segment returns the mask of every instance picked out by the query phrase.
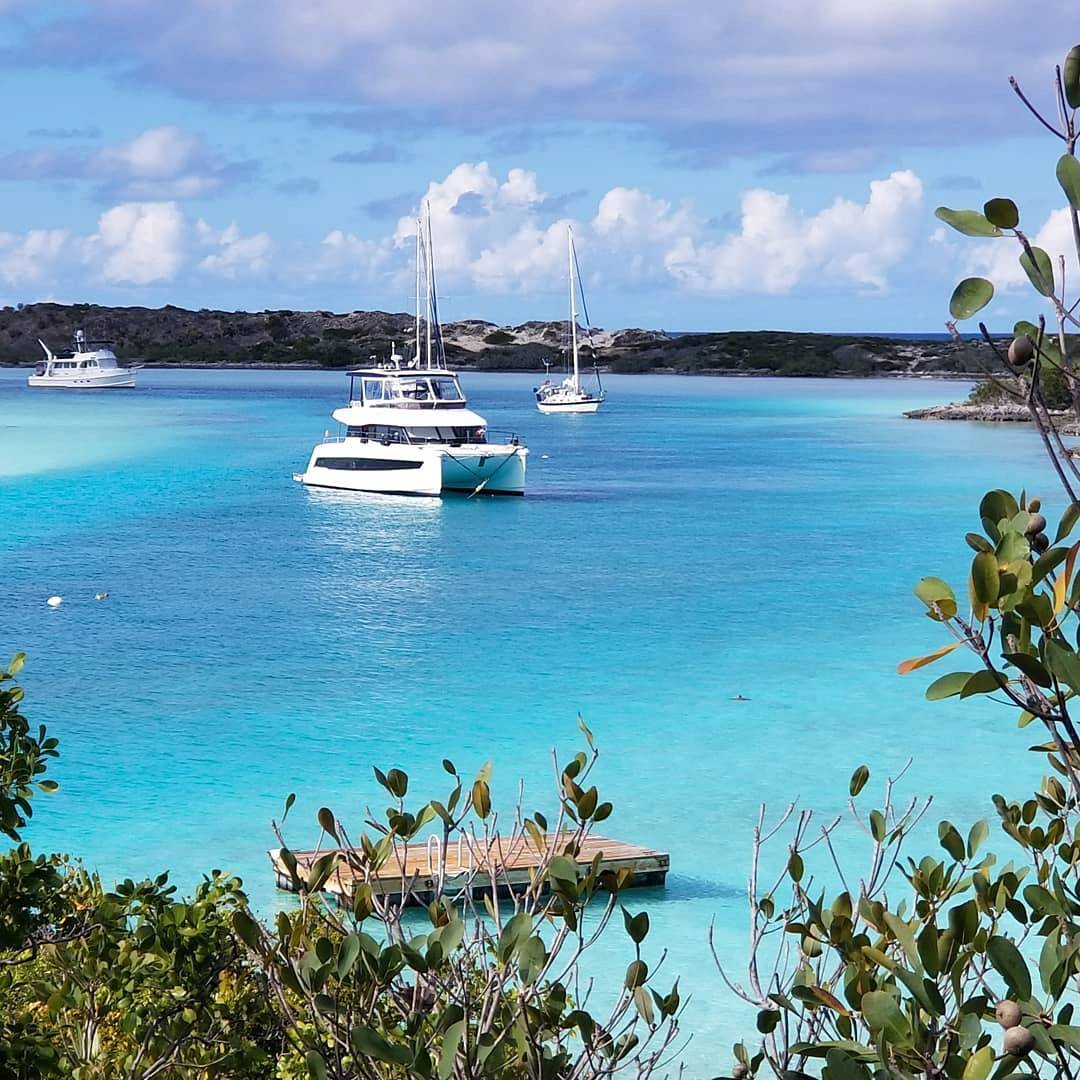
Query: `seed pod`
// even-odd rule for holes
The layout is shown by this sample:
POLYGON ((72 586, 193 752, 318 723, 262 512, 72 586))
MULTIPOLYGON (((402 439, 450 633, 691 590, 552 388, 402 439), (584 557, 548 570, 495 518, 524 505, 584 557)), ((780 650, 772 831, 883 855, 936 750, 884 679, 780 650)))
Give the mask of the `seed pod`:
POLYGON ((1010 364, 1015 367, 1026 367, 1032 360, 1035 354, 1034 344, 1027 335, 1017 335, 1010 344, 1008 350, 1008 359, 1010 364))
POLYGON ((732 1076, 733 1080, 745 1080, 745 1078, 749 1076, 749 1069, 744 1063, 737 1063, 732 1070, 732 1076))
POLYGON ((1003 1047, 1005 1053, 1020 1057, 1027 1056, 1034 1044, 1034 1039, 1031 1033, 1027 1028, 1018 1025, 1009 1028, 1004 1032, 1003 1047))
POLYGON ((1019 1006, 1014 1000, 1002 999, 995 1008, 995 1015, 998 1023, 1005 1029, 1010 1029, 1020 1025, 1022 1014, 1019 1006))
POLYGON ((1037 497, 1032 497, 1027 504, 1027 509, 1032 513, 1040 512, 1041 507, 1041 500, 1037 497))
POLYGON ((1046 518, 1040 513, 1029 513, 1028 525, 1024 532, 1029 538, 1045 531, 1047 524, 1046 518))
POLYGON ((1040 555, 1048 549, 1049 545, 1049 537, 1043 532, 1035 535, 1031 538, 1030 543, 1031 547, 1036 553, 1040 555))

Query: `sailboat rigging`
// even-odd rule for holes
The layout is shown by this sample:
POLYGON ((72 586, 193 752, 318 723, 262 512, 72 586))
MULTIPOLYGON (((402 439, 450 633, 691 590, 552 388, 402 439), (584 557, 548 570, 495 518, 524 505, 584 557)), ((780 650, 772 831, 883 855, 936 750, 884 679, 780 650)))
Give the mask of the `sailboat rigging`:
POLYGON ((567 377, 562 383, 556 384, 547 379, 534 390, 538 409, 543 413, 596 413, 606 396, 600 380, 599 369, 594 361, 593 367, 596 378, 596 393, 587 391, 581 386, 577 302, 579 294, 585 321, 585 330, 591 353, 595 359, 595 348, 593 344, 587 306, 581 282, 572 228, 568 226, 569 327, 571 367, 567 377))

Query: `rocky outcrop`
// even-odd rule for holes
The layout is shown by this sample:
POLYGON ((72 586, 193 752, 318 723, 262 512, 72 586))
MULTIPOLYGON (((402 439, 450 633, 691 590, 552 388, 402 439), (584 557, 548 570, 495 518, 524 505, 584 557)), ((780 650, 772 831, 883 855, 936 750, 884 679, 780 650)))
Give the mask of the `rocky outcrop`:
MULTIPOLYGON (((998 423, 1007 422, 1032 423, 1030 414, 1024 405, 1009 403, 991 403, 983 404, 961 403, 952 403, 906 411, 903 415, 909 419, 998 423)), ((1061 411, 1051 412, 1055 426, 1061 434, 1080 435, 1080 425, 1072 413, 1061 411)))

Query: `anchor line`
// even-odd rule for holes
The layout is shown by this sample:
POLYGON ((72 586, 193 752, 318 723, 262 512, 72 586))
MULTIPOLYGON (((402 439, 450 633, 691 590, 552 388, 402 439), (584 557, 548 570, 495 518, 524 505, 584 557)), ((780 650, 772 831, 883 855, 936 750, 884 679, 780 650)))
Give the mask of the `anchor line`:
MULTIPOLYGON (((481 481, 470 495, 470 498, 483 489, 490 480, 494 479, 504 466, 513 458, 519 456, 519 448, 516 448, 508 453, 489 476, 481 480, 481 481)), ((475 478, 480 479, 481 474, 467 464, 455 455, 448 451, 444 452, 475 478)))

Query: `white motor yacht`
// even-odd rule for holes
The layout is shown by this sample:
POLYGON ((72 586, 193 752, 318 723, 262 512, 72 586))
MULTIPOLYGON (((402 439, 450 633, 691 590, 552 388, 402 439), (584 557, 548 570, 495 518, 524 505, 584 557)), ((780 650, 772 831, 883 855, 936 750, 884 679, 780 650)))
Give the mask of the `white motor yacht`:
POLYGON ((294 477, 305 485, 367 492, 436 496, 449 492, 500 495, 524 495, 527 449, 515 434, 495 439, 484 418, 468 408, 456 374, 442 367, 403 367, 401 357, 394 353, 390 365, 349 371, 350 389, 348 404, 331 414, 344 430, 342 435, 325 440, 314 448, 305 472, 294 477))
POLYGON ((39 343, 44 351, 45 359, 37 363, 34 373, 27 377, 27 386, 33 388, 78 389, 135 388, 135 374, 141 365, 121 367, 107 341, 88 341, 81 329, 75 332, 72 353, 64 355, 55 355, 39 338, 39 343))
MULTIPOLYGON (((572 230, 568 225, 569 307, 569 337, 571 364, 567 377, 560 383, 554 383, 547 379, 533 390, 540 413, 596 413, 606 397, 600 381, 599 370, 594 363, 597 387, 595 393, 587 391, 581 384, 580 373, 577 300, 580 288, 580 276, 578 269, 572 230)), ((586 321, 586 332, 594 358, 596 349, 592 346, 591 331, 583 292, 581 292, 582 306, 586 321)))
POLYGON ((456 374, 447 368, 437 312, 429 212, 426 233, 417 221, 417 317, 412 355, 408 363, 393 349, 389 363, 349 371, 350 389, 348 403, 331 414, 341 427, 340 435, 326 438, 314 448, 305 471, 293 477, 307 486, 389 494, 437 496, 450 492, 497 495, 524 495, 528 451, 516 434, 494 436, 483 417, 469 408, 456 374), (420 279, 422 262, 427 283, 426 319, 420 313, 420 279))

